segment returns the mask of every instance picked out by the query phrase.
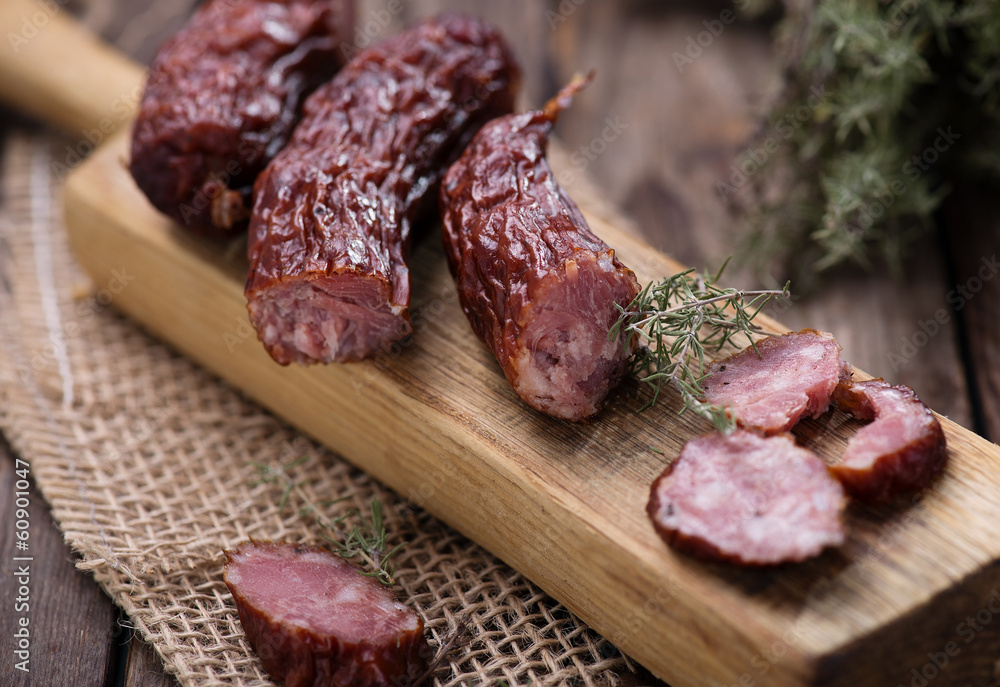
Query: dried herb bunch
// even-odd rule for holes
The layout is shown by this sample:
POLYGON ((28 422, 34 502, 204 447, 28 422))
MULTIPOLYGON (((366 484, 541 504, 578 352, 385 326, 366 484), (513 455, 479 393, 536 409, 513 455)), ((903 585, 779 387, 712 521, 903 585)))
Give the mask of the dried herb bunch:
POLYGON ((951 1, 943 0, 785 0, 785 16, 778 28, 778 46, 783 58, 785 85, 761 130, 716 190, 739 212, 745 233, 740 255, 763 272, 792 276, 800 286, 816 273, 847 261, 869 266, 882 259, 898 273, 913 242, 934 225, 932 215, 951 185, 973 173, 1000 181, 1000 50, 1000 4, 990 0, 951 1))
POLYGON ((705 376, 707 354, 716 353, 742 334, 752 346, 755 336, 766 332, 753 321, 769 299, 788 297, 789 284, 782 290, 750 291, 719 287, 718 282, 728 261, 714 275, 688 270, 646 285, 627 308, 617 306, 621 315, 610 331, 611 338, 622 337, 628 347, 637 338, 640 346, 630 360, 632 374, 653 388, 653 396, 642 408, 642 411, 657 402, 664 383, 673 384, 686 404, 681 411, 691 410, 708 419, 720 431, 728 432, 735 427, 734 419, 727 410, 704 401, 701 383, 705 376))

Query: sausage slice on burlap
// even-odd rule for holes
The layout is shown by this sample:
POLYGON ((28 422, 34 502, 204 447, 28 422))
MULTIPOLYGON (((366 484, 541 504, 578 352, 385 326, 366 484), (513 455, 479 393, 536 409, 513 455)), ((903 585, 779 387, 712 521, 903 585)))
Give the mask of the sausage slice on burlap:
POLYGON ((251 540, 227 552, 224 578, 236 604, 243 629, 267 671, 287 687, 376 687, 411 683, 425 671, 429 651, 420 617, 409 607, 397 601, 391 591, 338 556, 321 548, 251 540))

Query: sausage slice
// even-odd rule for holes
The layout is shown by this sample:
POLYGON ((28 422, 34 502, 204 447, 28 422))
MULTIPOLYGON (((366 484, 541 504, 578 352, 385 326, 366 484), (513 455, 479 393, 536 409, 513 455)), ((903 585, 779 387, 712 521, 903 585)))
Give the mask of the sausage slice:
POLYGON ((766 338, 756 343, 756 349, 749 347, 709 367, 709 376, 702 382, 707 401, 715 405, 730 407, 740 426, 757 429, 767 434, 786 432, 804 416, 819 417, 828 409, 835 386, 852 374, 851 367, 840 357, 841 348, 830 333, 805 329, 799 332, 766 338))
POLYGON ((832 472, 842 483, 851 496, 867 502, 884 502, 901 492, 923 488, 944 468, 947 458, 946 441, 940 423, 909 387, 891 385, 880 379, 868 381, 840 383, 835 390, 834 399, 839 407, 859 419, 875 421, 861 429, 850 440, 840 463, 831 467, 832 472))
POLYGON ((429 651, 420 617, 409 607, 397 601, 391 591, 338 556, 321 548, 251 540, 226 553, 224 578, 236 604, 243 629, 266 670, 287 687, 327 686, 332 687, 376 687, 410 683, 424 671, 429 651))
POLYGON ((716 433, 694 439, 686 444, 679 457, 653 484, 647 511, 657 532, 674 548, 700 558, 749 565, 767 565, 804 560, 817 555, 826 547, 841 545, 845 535, 842 513, 845 505, 844 490, 815 454, 796 445, 792 437, 786 434, 766 437, 744 430, 737 430, 727 435, 716 433))

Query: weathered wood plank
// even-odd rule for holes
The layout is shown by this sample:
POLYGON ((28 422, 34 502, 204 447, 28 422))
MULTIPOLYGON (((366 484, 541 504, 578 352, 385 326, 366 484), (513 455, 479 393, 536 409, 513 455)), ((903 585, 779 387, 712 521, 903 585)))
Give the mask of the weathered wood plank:
POLYGON ((92 0, 80 19, 95 33, 140 64, 149 64, 163 42, 181 28, 199 0, 92 0))
POLYGON ((599 185, 603 196, 635 218, 650 244, 687 264, 703 267, 706 259, 717 263, 732 252, 729 211, 716 191, 716 182, 728 179, 728 168, 757 123, 755 116, 761 97, 774 80, 770 40, 765 28, 734 19, 725 25, 718 18, 727 6, 702 7, 684 3, 626 2, 588 2, 549 4, 565 10, 550 18, 555 30, 548 42, 554 83, 563 83, 576 71, 597 68, 597 79, 562 117, 558 134, 574 154, 571 171, 587 173, 599 185), (723 28, 707 47, 694 51, 688 45, 707 29, 703 22, 718 20, 723 28), (676 53, 687 59, 688 52, 696 56, 689 62, 677 60, 676 53))
MULTIPOLYGON (((769 36, 764 27, 738 20, 712 25, 721 32, 705 47, 689 42, 707 29, 704 22, 730 20, 725 7, 694 10, 666 3, 565 3, 570 10, 556 15, 550 56, 559 79, 592 64, 601 66, 597 81, 562 118, 560 133, 572 152, 571 169, 585 169, 611 201, 633 217, 648 241, 687 265, 715 268, 734 251, 736 242, 727 208, 715 184, 728 179, 730 166, 742 160, 742 146, 757 124, 756 108, 773 82, 769 36)), ((946 305, 945 264, 932 236, 916 248, 905 279, 898 282, 883 270, 842 269, 827 276, 822 291, 794 299, 769 310, 791 328, 813 327, 832 331, 844 347, 846 357, 860 367, 893 382, 911 385, 927 403, 965 427, 972 427, 970 404, 959 353, 955 318, 935 324, 935 313, 946 305)), ((744 285, 749 275, 738 275, 744 285)))
POLYGON ((963 325, 969 365, 976 384, 975 393, 979 423, 984 434, 993 441, 1000 441, 1000 304, 1000 279, 997 274, 1000 249, 1000 208, 994 191, 965 187, 956 190, 947 202, 945 214, 950 256, 953 263, 953 282, 947 285, 946 299, 951 319, 960 319, 963 325))
POLYGON ((0 577, 0 597, 4 604, 0 626, 0 682, 9 687, 48 685, 103 684, 114 674, 116 654, 114 632, 116 615, 112 602, 88 576, 79 573, 46 504, 33 485, 26 491, 29 504, 27 551, 16 549, 17 498, 21 497, 23 463, 15 463, 17 458, 5 441, 0 440, 0 502, 4 503, 3 529, 0 533, 0 549, 3 559, 3 573, 0 577), (29 661, 26 673, 14 667, 23 659, 14 653, 20 639, 14 636, 21 626, 22 619, 27 619, 29 661), (18 572, 28 566, 28 590, 25 607, 20 606, 23 596, 18 572), (16 560, 30 556, 30 561, 16 560))
POLYGON ((0 30, 5 38, 0 47, 0 100, 17 104, 22 110, 59 126, 90 144, 89 149, 119 128, 141 98, 141 69, 58 9, 58 2, 43 8, 29 0, 5 0, 0 5, 0 30), (79 59, 81 54, 87 55, 86 62, 79 59), (19 41, 11 40, 10 35, 18 37, 19 41))

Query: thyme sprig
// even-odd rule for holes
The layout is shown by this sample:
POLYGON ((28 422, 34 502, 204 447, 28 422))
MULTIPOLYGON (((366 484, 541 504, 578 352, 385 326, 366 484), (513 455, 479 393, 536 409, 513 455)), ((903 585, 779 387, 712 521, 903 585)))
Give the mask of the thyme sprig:
POLYGON ((387 532, 385 528, 381 502, 373 495, 370 507, 371 513, 370 521, 361 516, 361 523, 351 528, 342 543, 337 543, 336 553, 347 559, 359 557, 370 567, 371 571, 364 571, 363 574, 374 577, 387 586, 394 584, 395 565, 388 561, 402 546, 402 542, 387 551, 387 532))
POLYGON ((686 404, 680 412, 690 410, 708 419, 719 431, 728 432, 735 428, 735 420, 727 409, 704 401, 701 384, 706 375, 706 355, 720 350, 741 334, 754 346, 753 334, 770 334, 753 321, 767 302, 774 298, 783 298, 789 296, 789 283, 781 290, 743 290, 719 287, 717 283, 729 260, 713 275, 691 269, 646 285, 627 307, 617 306, 621 315, 608 334, 614 339, 621 337, 627 347, 638 339, 638 348, 630 360, 630 373, 653 388, 653 397, 639 410, 644 410, 657 402, 664 383, 673 384, 686 404))
POLYGON ((370 505, 370 517, 367 518, 355 509, 333 519, 324 515, 325 510, 348 497, 317 502, 313 501, 289 472, 308 460, 308 456, 302 456, 282 465, 276 466, 256 462, 251 464, 258 470, 258 475, 252 486, 263 484, 280 484, 285 486, 279 505, 279 511, 284 511, 293 493, 301 505, 298 510, 298 515, 303 518, 310 517, 323 532, 322 536, 331 544, 335 553, 348 560, 359 559, 369 569, 360 571, 365 575, 373 577, 386 586, 393 586, 396 566, 390 562, 391 557, 402 547, 401 543, 387 550, 388 535, 385 526, 383 507, 377 496, 373 496, 370 505), (360 518, 360 523, 348 528, 345 522, 350 518, 360 518))

